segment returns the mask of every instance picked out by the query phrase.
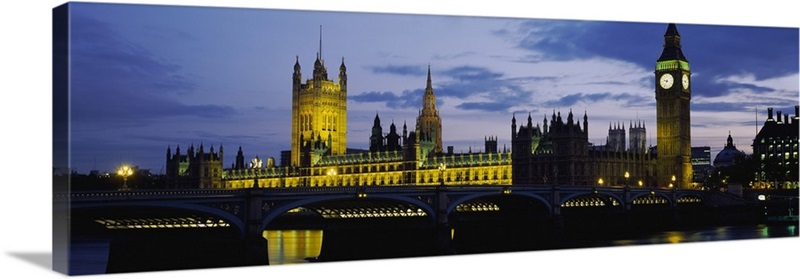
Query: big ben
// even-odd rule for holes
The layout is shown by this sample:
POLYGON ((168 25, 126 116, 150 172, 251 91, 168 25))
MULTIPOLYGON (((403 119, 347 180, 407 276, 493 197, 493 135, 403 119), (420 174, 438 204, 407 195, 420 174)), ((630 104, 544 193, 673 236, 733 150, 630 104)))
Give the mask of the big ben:
POLYGON ((691 135, 690 110, 691 88, 691 70, 688 61, 682 52, 681 39, 675 24, 669 24, 664 37, 663 51, 656 64, 655 77, 655 94, 657 110, 657 174, 659 187, 672 187, 684 189, 691 188, 692 175, 691 154, 691 135))

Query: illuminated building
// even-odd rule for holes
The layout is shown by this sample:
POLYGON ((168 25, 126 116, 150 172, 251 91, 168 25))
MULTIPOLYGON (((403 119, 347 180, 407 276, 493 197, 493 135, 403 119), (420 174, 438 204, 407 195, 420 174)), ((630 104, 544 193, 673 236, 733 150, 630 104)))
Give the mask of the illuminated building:
POLYGON ((582 128, 579 120, 576 124, 571 111, 565 123, 559 114, 553 113, 549 125, 546 117, 542 126, 532 126, 531 119, 517 130, 516 119, 512 117, 513 184, 557 183, 575 185, 594 185, 601 181, 611 184, 639 185, 657 187, 691 188, 693 179, 691 155, 690 112, 691 87, 690 82, 691 72, 688 61, 681 50, 680 37, 675 24, 669 24, 665 34, 662 53, 656 62, 655 87, 657 127, 657 149, 645 150, 646 131, 643 125, 631 125, 629 149, 625 149, 625 133, 624 126, 609 127, 609 136, 604 148, 590 146, 588 139, 588 119, 585 113, 582 128))
POLYGON ((664 36, 664 48, 656 64, 655 77, 656 90, 655 91, 657 127, 658 165, 658 185, 665 185, 671 183, 671 177, 676 176, 675 186, 679 188, 689 188, 692 184, 691 143, 690 128, 691 70, 688 62, 681 49, 680 36, 674 23, 669 25, 664 36))
POLYGON ((693 176, 692 181, 695 185, 704 183, 706 179, 709 175, 712 167, 711 164, 710 146, 702 146, 700 147, 691 147, 692 154, 691 159, 693 176))
MULTIPOLYGON (((513 170, 512 183, 516 185, 531 184, 597 185, 601 179, 607 185, 621 185, 638 186, 640 180, 642 186, 657 187, 655 179, 655 159, 652 154, 639 149, 624 150, 609 148, 590 148, 588 138, 588 116, 584 114, 582 123, 574 120, 573 112, 569 112, 565 123, 560 113, 554 112, 549 121, 545 118, 541 126, 539 124, 533 125, 530 114, 526 124, 517 128, 516 117, 512 117, 512 158, 513 170)), ((622 143, 624 147, 624 135, 622 143)))
POLYGON ((753 142, 753 156, 757 163, 757 169, 755 175, 754 187, 761 188, 798 188, 798 121, 799 106, 794 106, 795 116, 790 118, 788 113, 783 115, 781 111, 777 111, 777 118, 773 118, 773 108, 768 108, 768 116, 753 142))
POLYGON ((322 55, 322 40, 320 32, 320 49, 315 60, 312 78, 307 80, 303 84, 300 62, 297 56, 294 67, 292 89, 291 159, 290 164, 294 166, 300 166, 303 157, 313 156, 309 154, 302 154, 304 147, 309 151, 310 145, 321 142, 328 147, 327 152, 332 155, 341 155, 346 153, 347 109, 347 79, 346 68, 343 57, 339 70, 338 83, 328 79, 328 74, 322 55))
POLYGON ((203 143, 196 152, 193 145, 190 145, 186 154, 182 154, 178 146, 173 154, 169 146, 166 154, 166 176, 168 188, 223 188, 225 185, 222 179, 223 169, 223 148, 220 144, 219 152, 215 152, 213 146, 205 153, 203 143))
MULTIPOLYGON (((232 168, 220 171, 217 182, 177 177, 199 175, 199 172, 169 171, 171 186, 244 188, 255 187, 312 187, 390 185, 483 185, 544 184, 595 185, 604 180, 607 185, 622 185, 658 187, 690 187, 691 173, 688 102, 690 97, 689 66, 680 49, 680 38, 674 24, 670 24, 665 35, 665 45, 656 67, 656 95, 658 126, 658 144, 663 151, 661 157, 645 147, 646 130, 643 124, 630 125, 629 147, 625 149, 624 124, 614 143, 616 149, 592 147, 588 140, 588 116, 584 111, 583 122, 576 121, 571 111, 564 122, 559 111, 534 127, 530 114, 526 124, 517 128, 516 117, 512 115, 512 150, 497 150, 497 137, 485 137, 485 152, 455 154, 450 147, 443 153, 441 116, 435 106, 436 102, 429 65, 425 92, 413 132, 404 122, 402 135, 398 133, 395 124, 391 123, 388 134, 384 135, 379 115, 375 116, 371 132, 363 137, 369 137, 369 148, 365 150, 348 149, 346 145, 347 91, 346 68, 342 59, 338 83, 328 79, 320 49, 314 67, 313 78, 303 83, 298 57, 294 66, 292 101, 292 150, 281 152, 281 166, 256 164, 247 169, 238 157, 232 168)), ((172 157, 168 156, 168 161, 183 162, 172 157)), ((169 166, 183 166, 178 162, 169 166)))
POLYGON ((434 144, 432 152, 436 154, 440 154, 443 152, 442 145, 442 127, 441 120, 438 109, 435 106, 436 100, 432 86, 430 70, 430 66, 428 66, 427 83, 424 95, 423 96, 423 106, 417 118, 417 129, 418 133, 422 133, 426 136, 430 137, 434 140, 434 144))
MULTIPOLYGON (((298 164, 250 168, 241 168, 233 167, 222 172, 221 177, 225 188, 278 187, 295 187, 299 186, 316 187, 343 186, 400 185, 511 185, 511 153, 507 150, 497 151, 497 137, 485 137, 486 150, 482 153, 471 152, 456 154, 449 149, 447 153, 442 152, 441 134, 441 119, 435 105, 435 98, 429 68, 425 93, 421 110, 414 131, 408 131, 408 127, 404 122, 401 135, 397 130, 395 123, 391 123, 388 134, 384 134, 380 116, 376 114, 369 137, 369 150, 343 149, 347 152, 333 153, 332 139, 325 134, 326 130, 309 132, 308 138, 301 133, 302 144, 298 148, 298 153, 292 149, 291 154, 300 153, 298 164)), ((293 116, 293 123, 303 123, 294 117, 304 118, 302 113, 293 116)), ((299 66, 295 65, 295 85, 297 80, 299 66)), ((340 117, 331 113, 332 118, 340 117)))

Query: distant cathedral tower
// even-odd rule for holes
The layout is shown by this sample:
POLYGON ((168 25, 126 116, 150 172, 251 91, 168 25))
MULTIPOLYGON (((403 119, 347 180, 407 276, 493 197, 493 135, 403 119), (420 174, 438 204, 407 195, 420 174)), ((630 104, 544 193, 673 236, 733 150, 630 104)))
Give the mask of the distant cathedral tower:
POLYGON ((628 150, 632 152, 644 153, 647 149, 646 142, 646 129, 645 125, 642 121, 638 121, 635 123, 631 121, 629 128, 629 141, 628 150))
POLYGON ((291 166, 300 166, 302 156, 301 152, 304 145, 308 145, 315 139, 325 139, 326 144, 325 148, 329 150, 330 155, 346 154, 347 108, 347 81, 346 68, 343 57, 340 67, 338 83, 328 79, 328 75, 322 55, 322 33, 320 27, 320 48, 314 64, 313 77, 303 83, 301 69, 298 56, 294 67, 292 93, 292 127, 291 166))
POLYGON ((625 145, 626 139, 626 132, 623 123, 621 127, 618 123, 612 128, 611 124, 609 124, 609 128, 608 137, 606 145, 608 150, 615 152, 620 152, 625 151, 626 147, 625 145))
POLYGON ((441 119, 438 111, 435 106, 436 100, 432 86, 430 70, 430 66, 428 66, 427 80, 427 84, 423 98, 423 107, 417 119, 417 130, 421 133, 433 139, 435 143, 433 150, 433 152, 439 154, 443 152, 442 141, 442 128, 441 119))
POLYGON ((679 34, 675 24, 670 23, 664 36, 664 44, 662 53, 656 64, 655 75, 655 95, 657 106, 657 155, 658 161, 657 166, 658 186, 664 186, 673 183, 676 188, 690 188, 692 178, 690 125, 691 71, 688 61, 682 52, 679 34))

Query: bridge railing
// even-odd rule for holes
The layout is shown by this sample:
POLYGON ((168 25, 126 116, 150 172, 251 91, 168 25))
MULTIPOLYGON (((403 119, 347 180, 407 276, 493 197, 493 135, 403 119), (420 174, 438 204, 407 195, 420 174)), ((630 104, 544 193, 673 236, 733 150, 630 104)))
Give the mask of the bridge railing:
MULTIPOLYGON (((153 198, 188 198, 233 197, 244 196, 255 190, 261 191, 265 194, 276 193, 293 194, 340 193, 357 193, 361 192, 380 193, 403 192, 407 193, 414 192, 423 192, 430 193, 438 188, 435 186, 339 186, 335 187, 303 187, 243 189, 174 189, 150 190, 102 191, 59 193, 53 193, 54 202, 65 202, 71 200, 119 200, 153 198)), ((550 191, 554 189, 554 185, 542 185, 532 184, 530 185, 482 185, 460 186, 446 186, 440 189, 447 191, 473 191, 501 189, 531 191, 550 191)), ((570 192, 578 191, 621 192, 625 191, 627 187, 616 186, 558 185, 559 191, 570 192)), ((697 190, 678 190, 658 188, 647 188, 629 187, 630 192, 637 192, 652 191, 661 193, 674 191, 681 192, 691 192, 698 193, 703 191, 697 190)))
POLYGON ((155 197, 165 198, 172 197, 179 197, 183 198, 190 197, 209 197, 232 196, 239 196, 247 194, 247 190, 241 189, 166 189, 162 190, 136 190, 114 191, 102 191, 59 193, 54 193, 53 197, 55 202, 64 202, 70 200, 106 200, 125 199, 155 197))

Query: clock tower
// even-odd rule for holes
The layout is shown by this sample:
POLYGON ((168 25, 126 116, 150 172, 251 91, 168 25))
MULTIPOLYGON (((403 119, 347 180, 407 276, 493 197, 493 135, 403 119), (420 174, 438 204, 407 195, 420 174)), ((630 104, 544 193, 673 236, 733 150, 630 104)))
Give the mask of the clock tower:
POLYGON ((664 44, 661 56, 657 60, 655 72, 655 95, 657 110, 657 174, 659 187, 666 187, 670 186, 682 189, 691 188, 692 179, 690 121, 691 77, 691 70, 688 62, 681 49, 681 39, 675 24, 670 23, 664 36, 664 44))

